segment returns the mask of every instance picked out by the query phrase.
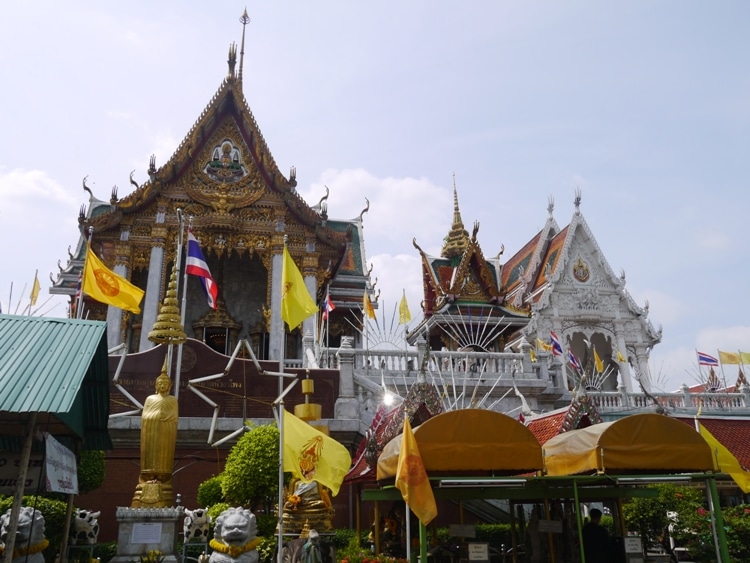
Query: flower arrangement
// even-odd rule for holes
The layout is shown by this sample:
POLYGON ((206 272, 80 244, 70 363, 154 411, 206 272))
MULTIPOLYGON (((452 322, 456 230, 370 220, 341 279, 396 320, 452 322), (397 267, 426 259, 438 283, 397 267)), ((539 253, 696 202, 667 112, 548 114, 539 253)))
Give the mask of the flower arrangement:
POLYGON ((159 550, 151 550, 140 557, 140 563, 163 563, 164 559, 163 553, 159 550))
POLYGON ((287 499, 289 504, 291 505, 292 509, 296 509, 299 505, 301 502, 301 497, 298 495, 291 494, 287 499))

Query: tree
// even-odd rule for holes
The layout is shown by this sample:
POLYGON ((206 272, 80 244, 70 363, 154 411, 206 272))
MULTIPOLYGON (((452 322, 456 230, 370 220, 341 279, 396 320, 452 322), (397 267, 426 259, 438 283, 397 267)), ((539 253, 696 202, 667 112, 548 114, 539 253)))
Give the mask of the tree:
POLYGON ((270 514, 278 499, 279 439, 279 432, 275 424, 251 426, 249 431, 244 434, 230 452, 226 462, 224 471, 221 475, 221 483, 224 500, 233 505, 240 505, 252 508, 260 504, 262 509, 266 514, 270 514))
POLYGON ((703 495, 701 490, 691 487, 679 487, 669 484, 653 485, 648 487, 658 491, 657 497, 647 498, 635 498, 623 505, 623 514, 628 531, 638 532, 642 539, 644 549, 658 545, 660 537, 669 523, 667 512, 676 512, 679 520, 684 515, 692 513, 702 505, 703 495))
POLYGON ((81 452, 77 470, 78 478, 79 494, 84 494, 98 489, 104 482, 106 470, 105 455, 105 451, 91 450, 85 450, 81 452))

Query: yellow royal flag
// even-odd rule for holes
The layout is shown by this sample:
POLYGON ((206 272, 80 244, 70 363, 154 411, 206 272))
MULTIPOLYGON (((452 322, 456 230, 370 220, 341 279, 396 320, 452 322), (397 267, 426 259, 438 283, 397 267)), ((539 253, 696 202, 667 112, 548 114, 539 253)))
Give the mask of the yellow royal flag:
POLYGON ((407 301, 406 299, 405 290, 404 291, 401 300, 399 304, 399 324, 405 324, 411 321, 411 317, 407 301))
POLYGON ((363 298, 363 309, 364 313, 367 318, 375 319, 375 313, 367 291, 365 290, 363 298))
POLYGON ((403 432, 398 461, 395 485, 400 491, 404 500, 420 521, 425 526, 437 516, 437 510, 435 498, 419 451, 417 443, 407 416, 405 416, 403 432))
POLYGON ((714 458, 715 470, 729 474, 741 490, 745 493, 750 493, 750 472, 744 470, 735 456, 720 442, 700 423, 698 423, 700 433, 712 450, 714 458))
POLYGON ((737 353, 726 352, 719 350, 718 353, 720 362, 723 364, 740 364, 740 355, 737 353))
POLYGON ((281 319, 287 323, 290 331, 297 327, 306 319, 318 311, 318 307, 305 286, 303 278, 287 249, 285 244, 283 252, 282 277, 281 319))
POLYGON ((599 356, 595 348, 595 346, 593 349, 594 361, 597 372, 601 373, 604 371, 604 367, 603 362, 599 356))
POLYGON ((533 348, 529 348, 529 354, 531 362, 537 362, 537 357, 535 352, 533 348))
POLYGON ((740 351, 739 354, 742 364, 750 364, 750 352, 746 352, 740 351))
POLYGON ((617 354, 617 361, 620 362, 624 362, 628 361, 626 359, 620 351, 618 349, 617 354))
POLYGON ((30 298, 30 305, 32 306, 36 305, 37 300, 41 289, 39 280, 38 279, 38 269, 35 273, 35 276, 31 291, 30 298))
POLYGON ((537 338, 537 348, 546 351, 551 351, 552 349, 552 345, 544 341, 539 338, 537 338))
POLYGON ((90 248, 88 247, 82 284, 82 291, 94 300, 138 314, 141 312, 140 303, 145 292, 121 276, 111 271, 103 264, 90 248))
POLYGON ((283 430, 283 470, 291 473, 296 477, 305 482, 316 481, 320 484, 330 489, 333 496, 337 494, 345 476, 351 465, 351 458, 347 448, 334 439, 322 433, 307 423, 284 409, 283 430))

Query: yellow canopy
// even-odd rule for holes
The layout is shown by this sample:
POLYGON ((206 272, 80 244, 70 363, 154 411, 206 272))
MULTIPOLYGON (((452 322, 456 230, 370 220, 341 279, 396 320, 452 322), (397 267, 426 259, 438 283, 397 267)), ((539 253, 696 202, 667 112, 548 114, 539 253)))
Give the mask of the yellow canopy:
MULTIPOLYGON (((518 421, 502 413, 481 409, 463 409, 436 415, 414 429, 414 433, 420 453, 428 475, 454 473, 481 475, 491 472, 496 475, 511 475, 536 471, 542 468, 542 456, 541 447, 532 432, 518 421)), ((378 460, 377 480, 395 478, 402 435, 398 435, 386 445, 378 460)))
POLYGON ((598 472, 621 474, 643 472, 670 473, 714 470, 711 449, 701 435, 684 422, 658 414, 636 414, 612 422, 596 424, 582 429, 572 430, 554 437, 545 443, 543 447, 546 474, 552 476, 559 476, 598 472))

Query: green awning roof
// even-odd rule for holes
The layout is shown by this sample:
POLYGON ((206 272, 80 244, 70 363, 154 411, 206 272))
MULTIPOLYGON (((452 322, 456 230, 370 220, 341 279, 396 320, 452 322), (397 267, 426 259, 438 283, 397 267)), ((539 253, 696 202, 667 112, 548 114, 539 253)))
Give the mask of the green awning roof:
POLYGON ((38 412, 37 428, 64 439, 68 437, 82 440, 82 449, 113 449, 107 428, 109 409, 109 378, 105 322, 55 318, 0 315, 0 422, 2 426, 0 442, 0 449, 12 449, 12 445, 22 433, 29 413, 38 412))

